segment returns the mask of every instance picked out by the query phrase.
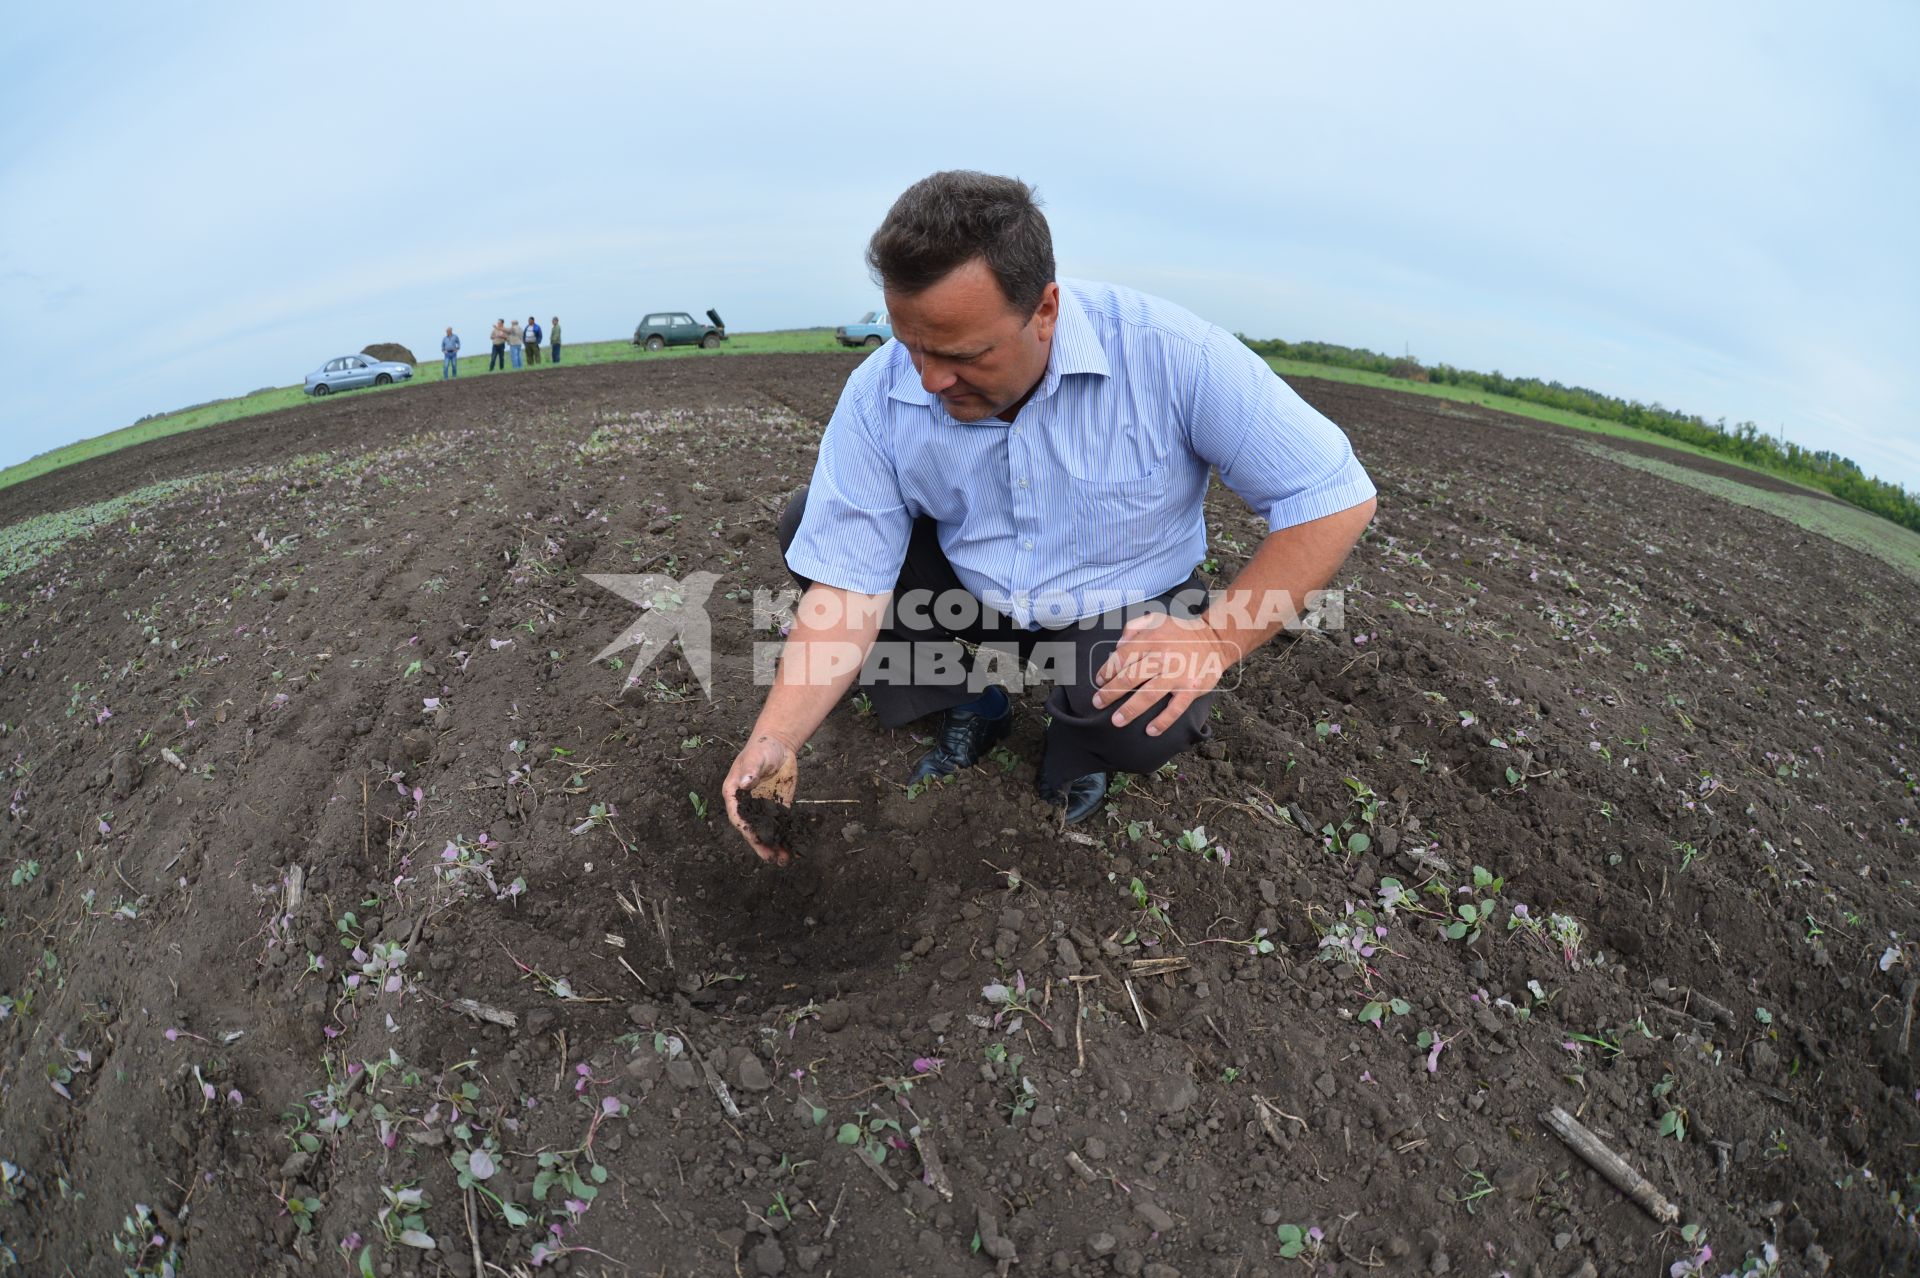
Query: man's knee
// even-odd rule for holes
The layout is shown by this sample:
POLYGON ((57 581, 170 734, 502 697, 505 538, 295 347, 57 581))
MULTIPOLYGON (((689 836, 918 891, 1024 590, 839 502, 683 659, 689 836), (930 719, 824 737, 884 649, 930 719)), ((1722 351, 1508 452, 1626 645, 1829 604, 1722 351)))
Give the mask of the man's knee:
MULTIPOLYGON (((777 527, 778 542, 783 561, 785 562, 790 548, 796 537, 805 512, 808 486, 802 485, 791 496, 779 519, 777 527)), ((811 580, 794 571, 789 562, 788 572, 803 591, 813 584, 811 580)))
POLYGON ((1210 692, 1195 699, 1169 727, 1153 736, 1146 730, 1166 708, 1166 697, 1144 711, 1130 707, 1130 718, 1124 727, 1113 725, 1114 705, 1096 708, 1091 703, 1093 689, 1086 685, 1057 685, 1048 700, 1047 710, 1052 719, 1048 739, 1072 744, 1075 753, 1095 761, 1101 769, 1148 774, 1177 755, 1210 738, 1210 716, 1216 694, 1210 692))

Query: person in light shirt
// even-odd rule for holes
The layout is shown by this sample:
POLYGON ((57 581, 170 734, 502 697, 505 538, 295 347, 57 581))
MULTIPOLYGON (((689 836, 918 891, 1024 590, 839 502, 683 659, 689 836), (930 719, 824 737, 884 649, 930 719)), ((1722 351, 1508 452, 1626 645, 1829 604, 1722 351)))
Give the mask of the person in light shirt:
POLYGON ((801 748, 856 681, 888 728, 934 715, 933 744, 908 779, 921 784, 977 764, 1011 726, 1005 675, 1036 663, 1052 682, 1037 790, 1071 824, 1101 809, 1114 771, 1148 773, 1208 737, 1214 691, 1230 669, 1300 614, 1336 572, 1374 514, 1375 489, 1341 429, 1304 402, 1237 338, 1174 304, 1117 285, 1056 279, 1051 232, 1031 188, 1017 179, 956 170, 925 177, 899 197, 870 241, 866 258, 884 293, 895 337, 854 370, 825 431, 811 482, 790 501, 779 529, 786 566, 805 589, 764 705, 725 782, 729 816, 758 856, 784 864, 789 849, 768 846, 738 812, 741 787, 791 801, 801 748), (1208 555, 1202 502, 1214 471, 1271 529, 1251 560, 1224 590, 1211 597, 1195 568, 1208 555))

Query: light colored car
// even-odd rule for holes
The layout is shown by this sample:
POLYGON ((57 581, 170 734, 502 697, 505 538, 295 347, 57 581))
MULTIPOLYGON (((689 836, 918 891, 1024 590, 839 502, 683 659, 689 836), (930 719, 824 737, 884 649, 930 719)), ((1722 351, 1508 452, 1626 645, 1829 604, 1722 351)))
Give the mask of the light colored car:
POLYGON ((382 361, 366 355, 349 355, 330 360, 320 369, 305 375, 305 392, 319 397, 337 391, 410 380, 414 374, 414 366, 400 362, 382 361))
POLYGON ((843 346, 876 348, 892 338, 893 333, 885 311, 869 311, 857 323, 837 327, 834 331, 835 340, 843 346))

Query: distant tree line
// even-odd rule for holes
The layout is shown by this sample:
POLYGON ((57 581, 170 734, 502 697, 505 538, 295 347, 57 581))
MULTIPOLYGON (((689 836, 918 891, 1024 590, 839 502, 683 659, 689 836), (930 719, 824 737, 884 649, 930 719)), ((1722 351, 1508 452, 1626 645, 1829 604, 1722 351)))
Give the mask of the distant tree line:
POLYGON ((1558 409, 1632 426, 1773 471, 1829 492, 1842 500, 1915 531, 1920 531, 1920 496, 1901 486, 1866 475, 1855 462, 1832 451, 1807 449, 1781 437, 1765 434, 1751 421, 1729 426, 1724 417, 1715 422, 1655 404, 1647 405, 1560 382, 1459 369, 1445 364, 1424 366, 1410 356, 1397 357, 1331 343, 1241 338, 1260 355, 1370 371, 1413 381, 1468 387, 1558 409))

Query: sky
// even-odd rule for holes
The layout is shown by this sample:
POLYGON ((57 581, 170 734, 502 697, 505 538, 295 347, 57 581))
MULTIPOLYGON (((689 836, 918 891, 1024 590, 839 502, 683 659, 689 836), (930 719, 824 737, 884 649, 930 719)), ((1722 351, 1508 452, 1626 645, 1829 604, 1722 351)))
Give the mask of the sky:
POLYGON ((330 357, 393 340, 429 359, 448 323, 475 353, 496 316, 561 316, 570 342, 627 337, 643 311, 717 309, 734 331, 841 324, 879 303, 861 251, 892 199, 913 180, 944 167, 1015 174, 1037 186, 1052 224, 1060 273, 1133 285, 1249 336, 1323 340, 1574 384, 1767 429, 1920 490, 1920 76, 1920 5, 1678 4, 1160 3, 805 6, 739 0, 723 5, 16 5, 0 30, 0 321, 12 329, 0 391, 0 467, 165 410, 299 380, 330 357))

